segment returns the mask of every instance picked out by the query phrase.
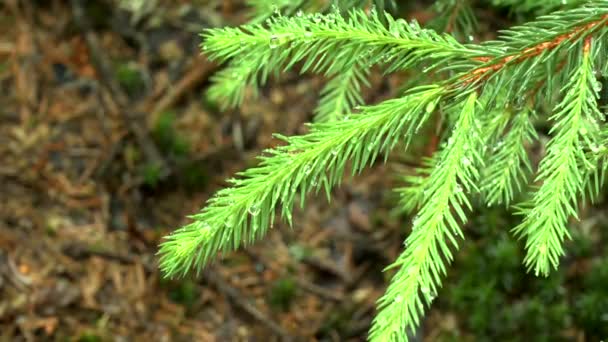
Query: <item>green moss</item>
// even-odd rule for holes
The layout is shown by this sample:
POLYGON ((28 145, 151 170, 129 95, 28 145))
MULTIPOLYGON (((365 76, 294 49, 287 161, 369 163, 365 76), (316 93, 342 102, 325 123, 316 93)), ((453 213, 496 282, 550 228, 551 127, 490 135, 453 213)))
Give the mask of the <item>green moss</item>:
POLYGON ((125 63, 121 63, 116 66, 115 76, 119 83, 119 84, 128 95, 132 97, 139 95, 145 87, 145 83, 141 72, 135 63, 131 62, 127 62, 125 63))
POLYGON ((169 299, 176 303, 183 305, 187 308, 191 308, 195 301, 199 296, 200 292, 196 283, 192 280, 186 279, 179 281, 171 282, 165 285, 169 288, 168 295, 169 299))
POLYGON ((189 141, 176 130, 175 126, 176 116, 174 112, 168 111, 160 114, 153 128, 152 135, 157 145, 162 152, 170 156, 177 157, 185 157, 190 153, 191 147, 189 141))
POLYGON ((76 339, 76 341, 81 342, 101 342, 102 340, 102 338, 98 335, 91 332, 86 332, 76 339))
POLYGON ((268 301, 271 307, 277 310, 281 310, 286 311, 291 304, 297 293, 297 286, 296 281, 289 277, 286 277, 275 281, 271 288, 268 301))
MULTIPOLYGON (((459 313, 460 328, 463 332, 472 334, 476 341, 508 340, 513 341, 562 341, 562 332, 570 326, 572 312, 569 307, 563 286, 565 279, 564 270, 554 272, 547 278, 538 278, 527 273, 521 263, 523 256, 523 246, 507 232, 494 228, 503 226, 510 216, 493 210, 474 219, 471 225, 479 235, 477 239, 469 239, 457 257, 449 280, 445 282, 445 295, 439 295, 439 302, 447 311, 459 313)), ((453 335, 446 334, 446 340, 453 340, 453 335)))
POLYGON ((161 173, 162 169, 161 166, 155 163, 146 163, 141 169, 141 175, 143 179, 144 184, 154 188, 158 185, 161 179, 161 173))
POLYGON ((577 325, 584 329, 588 338, 605 339, 608 337, 608 258, 604 258, 597 260, 589 271, 585 275, 581 292, 574 298, 575 318, 577 325))
POLYGON ((208 182, 207 171, 204 164, 194 161, 188 161, 180 164, 180 182, 185 189, 189 191, 197 191, 202 190, 206 186, 208 182))

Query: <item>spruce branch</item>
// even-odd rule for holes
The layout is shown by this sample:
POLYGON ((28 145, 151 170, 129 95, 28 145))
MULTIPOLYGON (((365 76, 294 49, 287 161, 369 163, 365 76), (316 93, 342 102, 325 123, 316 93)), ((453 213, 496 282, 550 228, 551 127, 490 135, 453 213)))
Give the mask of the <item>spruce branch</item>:
POLYGON ((285 15, 292 15, 302 8, 304 4, 313 1, 299 0, 277 0, 273 1, 263 0, 247 0, 246 3, 251 10, 251 23, 260 23, 277 13, 281 13, 285 15))
MULTIPOLYGON (((449 35, 439 34, 431 30, 421 28, 418 24, 393 19, 390 15, 381 16, 374 10, 369 16, 363 10, 352 10, 346 20, 336 12, 327 14, 303 15, 289 18, 281 16, 270 18, 267 26, 251 24, 235 28, 230 27, 206 30, 203 34, 203 50, 213 61, 226 62, 238 58, 238 78, 223 77, 217 79, 215 94, 220 94, 232 104, 241 104, 244 87, 264 84, 271 73, 292 68, 296 63, 303 62, 302 72, 335 74, 351 68, 355 62, 363 56, 368 62, 367 67, 378 64, 384 66, 388 72, 410 68, 424 61, 431 65, 426 70, 444 67, 452 69, 481 63, 471 58, 476 56, 489 54, 488 50, 465 46, 449 35), (455 61, 468 61, 466 66, 450 63, 455 61), (382 18, 386 18, 387 24, 383 24, 382 18)), ((226 72, 229 77, 234 72, 226 72)))
POLYGON ((564 253, 562 244, 565 237, 571 238, 567 228, 568 219, 571 215, 577 219, 577 199, 583 191, 584 181, 580 165, 588 163, 584 148, 592 144, 597 145, 598 141, 594 141, 598 134, 589 135, 591 129, 595 130, 593 123, 603 119, 597 105, 597 82, 594 77, 590 43, 590 38, 584 42, 579 59, 579 65, 572 71, 569 82, 563 87, 567 92, 551 117, 555 124, 550 133, 554 134, 547 148, 547 154, 541 162, 536 181, 542 181, 542 185, 535 193, 523 222, 514 229, 515 233, 526 238, 527 253, 524 262, 529 270, 534 270, 535 274, 548 275, 551 267, 556 268, 559 263, 559 259, 564 253))
POLYGON ((385 294, 378 302, 378 313, 372 324, 369 338, 374 341, 407 341, 406 329, 415 329, 424 311, 423 300, 428 306, 433 301, 441 284, 440 278, 446 273, 445 262, 451 262, 452 256, 448 241, 457 249, 456 237, 465 238, 459 224, 466 222, 465 209, 472 210, 466 194, 476 188, 475 182, 479 173, 476 167, 483 162, 477 148, 481 145, 479 124, 475 123, 476 93, 472 92, 464 102, 458 121, 451 136, 441 152, 437 166, 432 172, 426 185, 424 202, 413 223, 412 232, 405 241, 405 250, 389 268, 398 268, 385 294))
POLYGON ((487 162, 488 167, 484 170, 482 180, 481 188, 484 193, 486 202, 488 206, 496 204, 504 204, 508 206, 513 199, 515 194, 522 191, 529 174, 531 174, 532 170, 526 149, 526 144, 531 142, 538 137, 530 120, 531 114, 531 108, 525 107, 513 118, 510 129, 493 147, 492 153, 487 162))
POLYGON ((432 157, 423 158, 421 167, 415 168, 413 175, 407 175, 402 177, 402 180, 405 185, 395 190, 399 197, 399 202, 397 206, 397 212, 404 212, 408 214, 412 214, 419 209, 423 202, 425 195, 424 191, 428 187, 430 180, 430 176, 437 164, 438 153, 434 153, 432 157))
POLYGON ((185 275, 192 267, 198 270, 214 258, 219 251, 228 251, 238 248, 243 241, 248 244, 263 236, 274 221, 276 208, 280 207, 282 215, 291 225, 291 211, 298 192, 303 206, 306 193, 314 190, 318 192, 323 187, 329 199, 330 188, 339 183, 349 160, 354 174, 373 162, 381 152, 386 155, 405 136, 406 143, 420 127, 446 92, 445 88, 438 86, 424 86, 416 89, 404 97, 386 101, 378 105, 363 107, 360 114, 352 114, 348 119, 337 122, 311 124, 309 134, 287 138, 278 136, 288 144, 268 150, 260 159, 260 165, 239 174, 239 178, 230 181, 234 186, 219 191, 208 203, 201 213, 193 216, 194 221, 168 236, 160 247, 161 268, 167 276, 185 275))
POLYGON ((211 78, 211 85, 207 91, 208 97, 218 103, 220 108, 223 110, 240 106, 245 96, 247 88, 244 84, 248 84, 253 93, 253 97, 257 97, 258 91, 258 80, 255 78, 251 78, 252 72, 250 64, 243 60, 233 60, 228 66, 214 74, 211 78))
POLYGON ((428 25, 440 32, 448 32, 458 37, 465 38, 469 41, 472 41, 472 34, 476 31, 478 24, 475 14, 469 0, 439 0, 434 2, 432 9, 438 14, 428 25))
POLYGON ((400 189, 402 207, 409 211, 418 210, 411 233, 405 241, 405 250, 390 267, 397 270, 386 293, 378 303, 379 311, 370 331, 371 341, 407 341, 406 330, 417 326, 424 311, 424 304, 430 305, 452 258, 452 249, 458 249, 457 238, 464 238, 461 226, 467 222, 466 212, 471 210, 471 197, 481 191, 487 204, 510 203, 526 181, 530 167, 525 147, 535 136, 531 120, 532 113, 553 102, 553 93, 561 88, 564 94, 551 117, 551 138, 535 179, 539 187, 523 206, 524 220, 513 231, 526 240, 525 265, 538 274, 547 274, 551 267, 556 267, 563 252, 562 242, 569 234, 566 226, 569 217, 576 217, 577 199, 598 194, 606 169, 608 135, 598 106, 599 88, 593 69, 605 70, 605 35, 608 30, 608 1, 601 0, 570 10, 557 12, 503 32, 496 41, 479 44, 462 44, 452 37, 372 11, 351 10, 345 19, 337 13, 272 17, 264 25, 252 24, 234 28, 211 29, 204 32, 204 50, 216 61, 230 63, 229 68, 217 75, 211 93, 234 106, 240 104, 246 86, 263 84, 270 75, 299 65, 302 72, 320 73, 333 77, 324 90, 317 116, 321 120, 311 125, 309 134, 287 138, 278 135, 286 144, 265 151, 258 166, 238 174, 238 178, 229 180, 232 186, 218 192, 192 221, 166 238, 160 249, 162 271, 168 276, 183 275, 191 269, 199 270, 222 252, 226 252, 259 239, 273 226, 277 212, 291 225, 292 206, 298 201, 303 206, 307 193, 324 191, 329 198, 332 187, 339 184, 349 162, 354 175, 382 155, 386 159, 390 150, 399 142, 408 143, 441 102, 442 119, 448 129, 439 150, 414 175, 406 179, 410 187, 400 189), (377 65, 389 72, 420 67, 422 71, 443 72, 449 79, 412 89, 401 97, 361 108, 358 114, 343 115, 361 102, 359 86, 366 83, 366 70, 377 65), (511 107, 519 108, 512 116, 511 107), (543 102, 541 91, 547 95, 543 102))
POLYGON ((512 7, 515 11, 524 12, 533 12, 537 14, 544 14, 552 12, 559 9, 574 8, 588 2, 588 0, 544 0, 540 1, 536 0, 492 0, 492 5, 497 6, 512 7))
MULTIPOLYGON (((426 157, 422 159, 420 167, 414 169, 414 174, 401 177, 404 186, 394 189, 400 198, 395 212, 399 213, 404 212, 411 215, 415 210, 418 210, 424 199, 424 192, 431 180, 429 176, 437 166, 439 153, 435 152, 431 157, 426 157)), ((495 146, 500 135, 507 127, 511 115, 507 108, 501 107, 486 111, 479 114, 479 118, 484 128, 480 134, 485 150, 486 146, 495 146)), ((486 95, 482 93, 482 97, 479 101, 481 108, 489 108, 489 102, 486 95)), ((488 169, 483 170, 487 176, 488 169)), ((493 150, 497 151, 496 146, 493 150)), ((491 169, 492 163, 489 163, 491 169)), ((486 180, 486 177, 481 178, 486 180)))
POLYGON ((350 68, 335 74, 333 78, 329 81, 321 91, 319 104, 315 110, 315 121, 322 122, 334 121, 343 118, 343 116, 350 112, 357 106, 363 104, 363 99, 361 95, 361 84, 369 88, 369 82, 367 79, 369 72, 365 62, 357 62, 350 66, 350 68))
POLYGON ((387 12, 391 12, 396 9, 396 5, 395 0, 337 0, 332 1, 336 7, 340 9, 343 14, 347 14, 351 9, 356 8, 362 8, 368 10, 372 8, 381 13, 387 12))
MULTIPOLYGON (((605 128, 601 129, 594 140, 600 141, 598 145, 592 143, 589 147, 589 151, 587 154, 587 159, 590 162, 582 167, 586 170, 585 181, 585 190, 582 194, 583 203, 585 203, 589 200, 593 204, 600 193, 600 189, 604 186, 605 182, 606 173, 608 170, 608 132, 605 128)), ((601 90, 599 87, 595 89, 601 90)), ((595 129, 594 132, 598 132, 595 129)))
MULTIPOLYGON (((602 35, 605 34, 608 21, 608 1, 599 1, 587 6, 540 17, 536 21, 504 31, 497 41, 491 41, 482 45, 495 47, 503 52, 498 55, 473 57, 477 60, 485 63, 464 76, 464 83, 483 83, 492 80, 509 89, 511 85, 522 81, 527 87, 533 71, 544 71, 539 67, 554 61, 560 53, 567 52, 571 46, 578 44, 598 31, 602 31, 602 35)), ((515 87, 521 91, 505 95, 524 95, 530 88, 515 87)), ((502 88, 496 87, 497 92, 502 88)))

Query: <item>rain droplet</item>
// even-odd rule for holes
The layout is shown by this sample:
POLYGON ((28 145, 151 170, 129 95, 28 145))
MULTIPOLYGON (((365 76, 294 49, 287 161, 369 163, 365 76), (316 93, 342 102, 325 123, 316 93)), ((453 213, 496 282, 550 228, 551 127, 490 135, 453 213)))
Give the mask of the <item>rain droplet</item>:
POLYGON ((471 162, 467 157, 463 157, 462 160, 461 159, 463 165, 466 166, 470 165, 471 163, 471 162))
POLYGON ((416 215, 413 219, 412 223, 413 227, 413 229, 416 229, 418 225, 419 219, 419 215, 416 215))
POLYGON ((599 92, 600 91, 602 90, 603 85, 602 83, 598 81, 597 83, 596 81, 595 87, 595 91, 599 92))
POLYGON ((303 170, 306 175, 309 175, 312 171, 312 167, 308 164, 305 165, 303 170))
POLYGON ((582 135, 586 135, 588 132, 586 128, 585 127, 581 127, 583 128, 580 128, 579 133, 582 135))
POLYGON ((260 209, 259 205, 255 204, 251 206, 250 206, 248 210, 248 211, 252 216, 256 216, 260 213, 260 209))
POLYGON ((430 102, 426 105, 425 109, 426 113, 430 113, 434 111, 436 104, 436 102, 432 101, 434 102, 430 102))
POLYGON ((278 45, 278 37, 275 35, 271 35, 270 38, 270 43, 269 45, 270 49, 273 49, 277 47, 278 45))
POLYGON ((396 296, 394 300, 397 303, 399 303, 403 301, 403 296, 399 294, 399 295, 396 296))

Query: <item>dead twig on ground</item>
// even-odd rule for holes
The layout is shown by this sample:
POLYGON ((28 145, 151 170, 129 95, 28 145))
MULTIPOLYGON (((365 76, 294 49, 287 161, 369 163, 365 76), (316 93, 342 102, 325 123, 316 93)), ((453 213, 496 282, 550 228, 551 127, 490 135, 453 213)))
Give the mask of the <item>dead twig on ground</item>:
POLYGON ((292 341, 294 340, 292 336, 280 326, 267 317, 253 305, 245 300, 243 295, 235 288, 231 286, 217 273, 210 269, 208 269, 204 272, 205 276, 204 278, 212 284, 217 290, 225 295, 233 301, 235 305, 236 305, 264 325, 275 334, 280 337, 282 341, 292 341))
POLYGON ((175 86, 169 87, 164 95, 157 101, 144 103, 142 111, 149 112, 153 121, 161 113, 165 111, 175 104, 184 94, 199 84, 203 82, 217 69, 216 65, 209 62, 205 56, 199 56, 192 61, 190 69, 185 72, 183 78, 176 83, 175 86))
POLYGON ((102 85, 108 89, 111 99, 114 103, 118 105, 118 109, 125 123, 129 129, 134 135, 138 144, 149 162, 159 167, 160 171, 160 177, 163 178, 169 175, 168 165, 149 136, 147 129, 144 128, 139 120, 140 115, 132 112, 128 109, 131 105, 126 97, 122 92, 118 83, 113 75, 107 58, 101 48, 98 38, 91 29, 86 17, 82 0, 70 0, 75 23, 84 33, 85 41, 91 55, 93 63, 100 78, 102 85))

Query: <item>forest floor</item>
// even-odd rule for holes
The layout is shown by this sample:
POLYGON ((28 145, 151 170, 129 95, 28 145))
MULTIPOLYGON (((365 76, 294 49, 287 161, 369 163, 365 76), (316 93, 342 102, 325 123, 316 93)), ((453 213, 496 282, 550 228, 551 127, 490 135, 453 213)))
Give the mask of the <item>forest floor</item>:
MULTIPOLYGON (((321 84, 319 79, 290 74, 238 111, 221 112, 204 98, 205 88, 217 67, 199 54, 199 32, 206 27, 246 21, 242 7, 225 0, 220 7, 211 2, 159 1, 138 19, 133 13, 95 1, 83 8, 66 1, 6 1, 0 8, 0 140, 0 341, 37 340, 214 341, 306 339, 317 337, 328 340, 363 339, 373 316, 374 303, 386 286, 381 269, 399 254, 403 233, 381 205, 390 181, 386 166, 378 166, 353 181, 348 180, 334 192, 331 203, 319 195, 294 215, 294 230, 278 224, 262 242, 226 256, 205 271, 202 277, 163 281, 155 257, 161 237, 187 221, 186 215, 195 213, 214 192, 225 185, 224 179, 254 162, 259 151, 277 144, 272 132, 289 135, 304 131, 302 123, 310 120, 321 84)), ((378 76, 374 84, 388 87, 378 76)))

